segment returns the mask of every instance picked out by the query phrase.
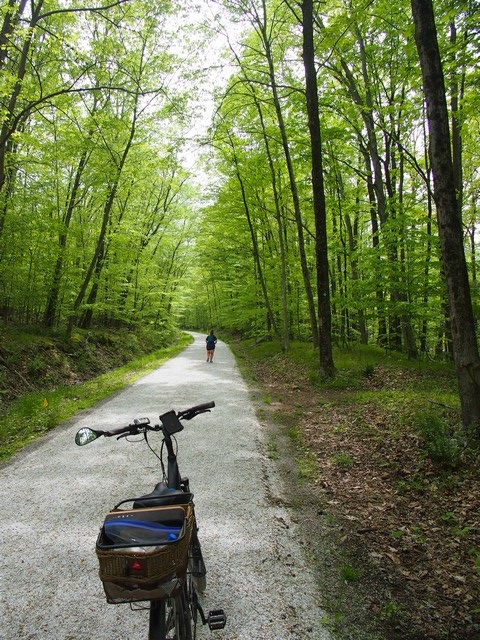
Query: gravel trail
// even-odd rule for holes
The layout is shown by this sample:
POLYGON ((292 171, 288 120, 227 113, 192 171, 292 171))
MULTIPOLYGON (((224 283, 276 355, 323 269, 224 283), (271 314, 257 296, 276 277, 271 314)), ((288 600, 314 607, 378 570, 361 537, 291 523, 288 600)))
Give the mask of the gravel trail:
POLYGON ((205 609, 224 607, 228 618, 225 630, 212 632, 203 627, 197 628, 197 640, 329 640, 329 634, 320 622, 323 616, 314 577, 303 556, 288 510, 281 506, 282 481, 265 452, 265 437, 229 348, 219 340, 213 364, 206 363, 204 335, 194 334, 195 342, 176 357, 137 382, 68 422, 26 449, 0 468, 2 515, 0 530, 0 640, 139 640, 147 637, 148 612, 132 612, 128 605, 107 605, 99 578, 94 545, 104 515, 118 500, 149 492, 158 479, 159 467, 156 459, 143 444, 103 438, 81 449, 74 444, 74 435, 81 426, 105 429, 126 425, 135 418, 147 416, 157 423, 159 414, 172 409, 179 410, 214 399, 216 406, 211 413, 199 415, 177 436, 181 474, 189 476, 195 500, 201 542, 207 567, 207 588, 203 602, 205 609))

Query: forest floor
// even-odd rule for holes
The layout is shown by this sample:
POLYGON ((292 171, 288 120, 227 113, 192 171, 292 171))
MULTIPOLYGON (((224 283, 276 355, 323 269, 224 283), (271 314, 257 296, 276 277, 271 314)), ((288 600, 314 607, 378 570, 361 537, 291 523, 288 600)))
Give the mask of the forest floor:
MULTIPOLYGON (((395 403, 374 402, 376 392, 390 389, 397 402, 408 402, 406 389, 426 387, 425 370, 379 365, 364 378, 363 396, 348 389, 326 389, 309 381, 308 368, 280 354, 259 360, 240 347, 242 367, 253 380, 252 386, 263 394, 263 414, 282 426, 296 444, 297 473, 303 480, 303 490, 297 494, 297 511, 309 534, 304 545, 318 565, 320 587, 325 589, 326 623, 344 639, 421 640, 480 640, 480 468, 477 449, 461 446, 454 464, 447 447, 456 447, 454 436, 447 442, 440 438, 433 443, 448 450, 437 452, 442 464, 432 461, 425 451, 424 438, 399 420, 395 413, 395 403)), ((277 446, 271 444, 272 456, 277 446)))

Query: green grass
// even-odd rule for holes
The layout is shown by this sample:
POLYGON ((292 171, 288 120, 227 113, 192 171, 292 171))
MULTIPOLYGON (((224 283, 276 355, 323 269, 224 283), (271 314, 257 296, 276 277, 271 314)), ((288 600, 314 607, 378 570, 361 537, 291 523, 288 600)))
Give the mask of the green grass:
POLYGON ((385 602, 382 606, 380 615, 382 619, 390 621, 397 619, 404 613, 404 607, 403 605, 393 601, 385 602))
POLYGON ((0 460, 6 460, 26 445, 73 416, 80 411, 91 407, 99 401, 113 394, 156 368, 183 350, 194 339, 188 334, 182 334, 176 344, 170 347, 158 350, 151 354, 136 359, 123 366, 98 376, 82 384, 58 387, 53 390, 32 393, 21 396, 9 406, 8 412, 0 417, 0 460))
POLYGON ((267 453, 268 458, 272 460, 278 460, 281 458, 279 453, 277 440, 275 435, 271 435, 268 440, 266 445, 267 453))
POLYGON ((340 569, 340 573, 343 580, 350 583, 356 582, 360 579, 362 575, 362 571, 353 567, 348 564, 344 564, 340 569))
POLYGON ((313 480, 317 477, 318 473, 318 464, 317 459, 314 453, 308 450, 305 450, 302 456, 297 460, 299 477, 304 480, 313 480))
POLYGON ((333 460, 336 465, 342 468, 347 469, 351 468, 354 464, 354 460, 350 454, 346 452, 339 452, 333 456, 333 460))
POLYGON ((297 452, 296 459, 298 470, 298 475, 301 480, 314 480, 318 474, 318 462, 315 454, 305 446, 302 430, 297 426, 289 426, 286 430, 287 435, 295 447, 297 452))

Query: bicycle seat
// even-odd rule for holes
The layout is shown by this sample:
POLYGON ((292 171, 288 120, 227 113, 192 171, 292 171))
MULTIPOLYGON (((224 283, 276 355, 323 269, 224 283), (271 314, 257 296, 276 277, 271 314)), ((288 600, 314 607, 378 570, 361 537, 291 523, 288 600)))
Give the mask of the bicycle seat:
POLYGON ((134 500, 133 509, 180 504, 187 504, 192 500, 193 496, 191 493, 187 493, 179 489, 171 489, 162 481, 156 485, 153 491, 134 500))

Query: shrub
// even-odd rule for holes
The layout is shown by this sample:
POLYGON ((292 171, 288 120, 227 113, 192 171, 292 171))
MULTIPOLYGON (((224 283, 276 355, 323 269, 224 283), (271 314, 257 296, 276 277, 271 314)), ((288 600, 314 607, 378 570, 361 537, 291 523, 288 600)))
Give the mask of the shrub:
POLYGON ((427 411, 421 416, 417 417, 416 426, 423 439, 426 452, 429 458, 436 464, 446 469, 456 469, 460 466, 463 447, 461 428, 459 425, 450 425, 446 419, 433 411, 427 411))

